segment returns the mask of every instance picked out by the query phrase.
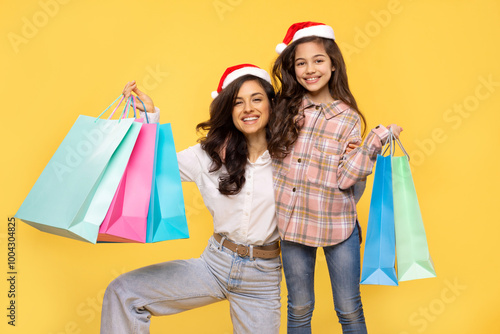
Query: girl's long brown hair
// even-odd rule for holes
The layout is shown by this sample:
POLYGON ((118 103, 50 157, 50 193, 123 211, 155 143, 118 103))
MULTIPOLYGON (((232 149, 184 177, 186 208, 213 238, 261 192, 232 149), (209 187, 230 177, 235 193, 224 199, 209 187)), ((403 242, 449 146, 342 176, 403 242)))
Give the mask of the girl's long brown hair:
POLYGON ((359 109, 355 99, 349 88, 345 62, 344 61, 340 49, 334 40, 314 36, 310 36, 299 39, 291 44, 279 55, 274 64, 272 72, 272 76, 273 82, 277 90, 277 100, 275 104, 274 111, 271 115, 270 120, 271 138, 268 143, 268 150, 273 157, 280 158, 284 158, 290 151, 292 146, 297 139, 300 131, 300 118, 299 114, 302 104, 303 97, 308 91, 297 82, 295 71, 295 51, 298 45, 309 42, 321 43, 324 47, 335 69, 332 73, 329 83, 329 87, 330 93, 334 99, 343 101, 358 113, 362 122, 362 133, 364 136, 366 125, 366 119, 359 109))
MULTIPOLYGON (((210 106, 210 119, 204 122, 199 123, 196 127, 198 132, 207 131, 209 132, 198 140, 201 144, 201 148, 211 157, 212 161, 210 172, 218 171, 224 164, 228 173, 220 176, 219 181, 219 190, 221 194, 228 195, 233 195, 239 193, 245 182, 245 168, 247 163, 248 153, 246 138, 235 126, 232 117, 232 112, 237 95, 244 82, 251 80, 257 81, 263 88, 269 100, 270 110, 272 116, 272 105, 275 95, 272 85, 266 81, 253 75, 246 75, 237 79, 221 91, 219 95, 213 100, 210 106)), ((270 137, 269 126, 266 126, 266 134, 268 141, 270 137)))

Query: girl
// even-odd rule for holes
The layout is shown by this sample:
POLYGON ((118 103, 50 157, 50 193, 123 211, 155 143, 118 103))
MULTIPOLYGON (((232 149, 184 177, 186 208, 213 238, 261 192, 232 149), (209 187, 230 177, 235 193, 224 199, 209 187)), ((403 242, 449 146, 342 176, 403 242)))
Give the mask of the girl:
MULTIPOLYGON (((284 40, 277 48, 279 55, 273 67, 273 80, 279 88, 275 110, 270 122, 272 136, 268 147, 273 157, 275 195, 280 236, 282 241, 282 259, 288 291, 288 333, 311 333, 311 320, 315 302, 314 291, 314 271, 317 247, 323 247, 328 267, 336 311, 344 333, 367 333, 359 289, 360 269, 360 233, 357 218, 353 186, 371 173, 376 158, 389 134, 389 130, 380 125, 371 131, 362 146, 362 126, 365 121, 349 88, 343 56, 334 40, 333 28, 320 23, 302 22, 291 26, 284 40)), ((389 128, 398 137, 402 128, 390 124, 389 128)))
MULTIPOLYGON (((125 274, 112 281, 105 293, 102 310, 101 333, 149 333, 150 317, 177 313, 223 300, 229 300, 234 333, 278 333, 280 325, 280 298, 281 264, 272 183, 272 170, 271 159, 267 150, 268 124, 274 93, 269 74, 255 65, 245 64, 228 68, 222 77, 210 109, 210 119, 197 125, 197 130, 208 130, 206 137, 200 138, 198 144, 178 153, 177 157, 182 180, 196 183, 214 220, 214 233, 201 257, 196 259, 171 261, 146 267, 125 274)), ((135 83, 128 83, 123 93, 127 98, 133 90, 145 103, 147 111, 155 110, 152 100, 137 89, 135 83)))

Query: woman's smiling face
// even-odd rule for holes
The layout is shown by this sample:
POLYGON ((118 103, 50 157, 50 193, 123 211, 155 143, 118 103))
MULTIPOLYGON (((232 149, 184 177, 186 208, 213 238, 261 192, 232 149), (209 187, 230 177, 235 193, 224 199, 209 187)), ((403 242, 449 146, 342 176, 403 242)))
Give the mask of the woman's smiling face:
POLYGON ((270 102, 264 89, 257 80, 249 80, 243 83, 236 97, 232 112, 233 121, 237 129, 243 133, 247 137, 257 135, 265 135, 265 128, 269 120, 270 102))

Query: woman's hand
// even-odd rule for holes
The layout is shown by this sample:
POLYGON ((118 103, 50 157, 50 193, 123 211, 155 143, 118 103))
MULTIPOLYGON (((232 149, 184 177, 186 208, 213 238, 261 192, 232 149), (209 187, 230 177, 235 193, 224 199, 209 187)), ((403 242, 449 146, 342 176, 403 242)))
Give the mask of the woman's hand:
POLYGON ((155 109, 154 104, 152 100, 149 96, 138 89, 135 80, 134 81, 128 82, 125 86, 122 93, 126 99, 131 96, 132 92, 136 94, 139 99, 141 99, 144 104, 146 108, 146 110, 144 110, 144 106, 143 105, 140 101, 136 101, 136 108, 141 111, 145 111, 149 113, 154 113, 155 109))
POLYGON ((392 130, 392 132, 395 138, 399 138, 400 134, 403 130, 403 128, 395 124, 390 124, 387 128, 388 130, 392 130))

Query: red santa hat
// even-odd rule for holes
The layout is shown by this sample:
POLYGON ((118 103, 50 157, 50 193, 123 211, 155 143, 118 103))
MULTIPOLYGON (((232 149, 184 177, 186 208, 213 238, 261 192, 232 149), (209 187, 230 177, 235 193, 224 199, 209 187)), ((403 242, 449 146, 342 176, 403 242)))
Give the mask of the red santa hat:
POLYGON ((222 90, 235 80, 245 75, 252 75, 258 77, 271 83, 271 79, 268 73, 264 70, 254 65, 250 64, 240 64, 227 68, 221 78, 218 86, 217 91, 213 91, 211 95, 215 99, 222 90))
POLYGON ((302 22, 296 23, 290 26, 285 37, 282 42, 276 46, 276 53, 281 54, 288 45, 293 42, 301 38, 310 36, 314 36, 321 37, 334 40, 335 38, 333 29, 329 26, 322 23, 312 22, 308 21, 306 22, 302 22))

